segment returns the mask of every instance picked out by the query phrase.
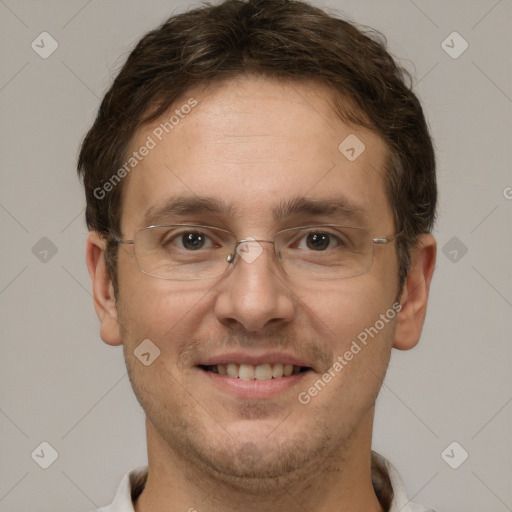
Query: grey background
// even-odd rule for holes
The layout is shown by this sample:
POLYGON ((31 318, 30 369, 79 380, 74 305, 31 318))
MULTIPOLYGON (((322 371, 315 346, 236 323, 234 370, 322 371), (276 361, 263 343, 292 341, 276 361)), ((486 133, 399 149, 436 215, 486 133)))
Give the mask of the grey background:
MULTIPOLYGON (((0 222, 2 231, 0 278, 0 324, 2 328, 0 418, 1 446, 0 511, 87 511, 110 502, 124 472, 146 462, 144 416, 131 392, 120 350, 101 343, 84 258, 86 231, 83 215, 84 197, 75 173, 78 144, 93 120, 101 97, 137 39, 173 13, 200 2, 95 0, 0 0, 1 66, 0 70, 1 142, 0 222), (42 31, 48 31, 60 46, 51 56, 43 60, 30 46, 42 31), (58 459, 47 469, 42 469, 30 455, 45 440, 58 452, 58 459)), ((440 204, 436 234, 439 244, 438 267, 433 281, 429 313, 420 345, 411 352, 395 352, 377 407, 374 448, 390 459, 402 474, 412 498, 443 511, 512 511, 512 380, 510 368, 512 352, 512 229, 511 116, 512 110, 511 37, 512 5, 511 0, 403 0, 389 1, 314 2, 341 10, 350 18, 383 31, 392 50, 415 75, 416 90, 422 100, 438 147, 440 204), (451 442, 457 441, 470 455, 458 469, 452 469, 440 455, 451 442), (469 43, 469 48, 455 60, 440 45, 455 30, 469 43)), ((458 448, 448 454, 455 463, 463 452, 458 448)))

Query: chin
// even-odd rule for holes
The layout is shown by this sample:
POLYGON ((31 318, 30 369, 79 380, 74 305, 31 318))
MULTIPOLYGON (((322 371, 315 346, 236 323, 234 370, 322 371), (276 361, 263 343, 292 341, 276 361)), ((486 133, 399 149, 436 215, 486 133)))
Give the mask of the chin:
POLYGON ((295 483, 303 482, 321 466, 328 464, 335 450, 331 443, 326 443, 327 437, 317 426, 315 434, 311 435, 306 432, 281 432, 280 439, 273 438, 271 434, 261 433, 258 439, 252 432, 250 440, 236 440, 236 438, 227 438, 209 443, 189 438, 189 447, 188 458, 192 463, 192 457, 201 467, 202 471, 207 473, 216 481, 221 481, 226 486, 245 493, 261 493, 284 488, 295 483))
POLYGON ((226 449, 226 457, 212 459, 205 457, 203 461, 217 481, 221 481, 227 486, 243 492, 260 493, 264 490, 268 491, 280 488, 302 478, 302 474, 307 463, 303 450, 300 455, 294 450, 287 453, 280 452, 262 454, 261 450, 254 443, 245 443, 235 450, 231 447, 226 449))

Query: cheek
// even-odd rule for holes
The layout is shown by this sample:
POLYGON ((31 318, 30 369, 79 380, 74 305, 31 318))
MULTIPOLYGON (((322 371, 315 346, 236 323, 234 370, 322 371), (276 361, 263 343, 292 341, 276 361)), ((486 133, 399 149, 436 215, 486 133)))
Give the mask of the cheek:
POLYGON ((198 323, 200 313, 209 299, 209 291, 213 284, 206 288, 204 282, 190 281, 185 284, 148 276, 139 271, 134 262, 128 261, 119 267, 119 320, 124 333, 123 343, 132 349, 144 339, 150 339, 156 344, 162 353, 170 357, 170 361, 175 359, 174 353, 179 352, 179 343, 186 344, 190 339, 191 327, 195 318, 198 323))
POLYGON ((305 310, 309 316, 307 322, 311 325, 313 321, 322 326, 322 342, 329 347, 332 355, 330 365, 310 388, 301 390, 302 403, 309 403, 320 417, 324 412, 333 418, 361 418, 373 406, 386 371, 390 356, 396 320, 396 312, 392 307, 394 296, 393 289, 383 288, 382 283, 375 282, 370 275, 365 275, 336 285, 330 284, 321 291, 306 290, 300 296, 307 306, 305 310))
POLYGON ((305 313, 310 316, 310 323, 316 318, 316 323, 322 326, 323 333, 329 341, 332 348, 338 352, 344 352, 347 346, 362 332, 373 325, 391 306, 395 296, 393 287, 379 279, 374 278, 371 273, 366 275, 344 280, 325 282, 320 289, 317 283, 308 288, 303 288, 298 295, 305 306, 305 313))

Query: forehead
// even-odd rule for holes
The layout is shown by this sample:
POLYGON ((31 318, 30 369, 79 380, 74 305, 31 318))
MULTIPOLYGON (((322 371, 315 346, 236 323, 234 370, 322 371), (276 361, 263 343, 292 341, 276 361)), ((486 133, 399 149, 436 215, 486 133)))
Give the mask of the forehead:
MULTIPOLYGON (((338 213, 357 212, 359 222, 375 228, 391 219, 391 213, 385 192, 383 175, 386 158, 386 149, 382 139, 370 131, 343 123, 333 110, 331 94, 327 88, 313 83, 279 83, 261 78, 238 78, 191 91, 179 101, 159 120, 138 130, 132 142, 129 155, 138 150, 137 163, 124 184, 121 228, 125 233, 146 225, 161 214, 171 213, 173 204, 215 204, 216 208, 203 208, 202 214, 221 218, 235 228, 237 223, 267 227, 286 220, 285 216, 314 215, 315 203, 318 215, 328 216, 328 208, 322 213, 319 206, 321 202, 340 205, 338 213), (149 151, 139 151, 143 146, 150 147, 149 151), (298 204, 309 206, 300 210, 298 204)), ((183 217, 194 215, 189 207, 181 212, 183 217)))

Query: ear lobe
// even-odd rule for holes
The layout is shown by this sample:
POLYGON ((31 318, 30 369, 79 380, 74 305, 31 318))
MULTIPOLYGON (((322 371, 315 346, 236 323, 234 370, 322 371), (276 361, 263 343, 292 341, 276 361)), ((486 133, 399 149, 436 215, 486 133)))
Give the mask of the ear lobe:
POLYGON ((106 242, 99 233, 94 231, 89 234, 87 241, 86 258, 89 273, 91 278, 94 304, 96 312, 100 321, 100 335, 103 341, 108 344, 113 346, 122 344, 121 333, 119 324, 113 285, 105 264, 105 252, 106 242))
POLYGON ((398 315, 393 347, 402 350, 407 350, 416 346, 420 338, 426 314, 430 285, 435 267, 437 245, 435 239, 431 234, 419 236, 417 247, 411 252, 411 267, 403 287, 400 303, 402 307, 398 315))

